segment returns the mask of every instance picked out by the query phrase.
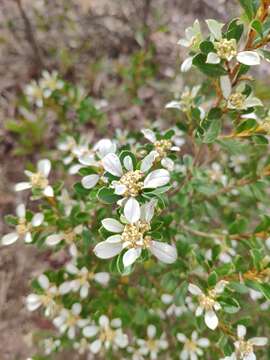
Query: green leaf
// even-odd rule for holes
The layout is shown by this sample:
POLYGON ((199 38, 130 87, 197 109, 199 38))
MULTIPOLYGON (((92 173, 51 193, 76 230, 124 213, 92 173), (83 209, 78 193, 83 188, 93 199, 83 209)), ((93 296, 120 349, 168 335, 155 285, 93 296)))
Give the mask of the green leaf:
POLYGON ((15 226, 18 224, 18 218, 12 215, 6 215, 4 219, 5 219, 6 224, 10 225, 15 226))
POLYGON ((102 202, 106 204, 111 204, 116 203, 120 198, 121 200, 121 196, 114 194, 114 190, 109 188, 104 187, 100 189, 97 194, 97 198, 102 202))
POLYGON ((209 275, 207 282, 208 280, 208 286, 210 287, 214 287, 216 284, 218 280, 218 277, 216 272, 215 271, 213 272, 209 275))
POLYGON ((81 183, 75 183, 73 187, 76 193, 81 196, 85 196, 89 194, 89 190, 85 189, 82 185, 81 183))
POLYGON ((243 33, 244 29, 244 26, 241 22, 239 25, 240 20, 238 18, 233 20, 229 23, 227 31, 225 35, 228 40, 232 39, 236 39, 237 43, 239 41, 243 33))
POLYGON ((239 1, 245 12, 245 13, 247 16, 250 22, 253 19, 255 14, 254 15, 253 1, 251 0, 239 0, 239 1))
POLYGON ((267 300, 270 300, 270 284, 266 283, 261 284, 259 283, 257 284, 260 290, 267 300))
POLYGON ((264 35, 263 34, 263 29, 262 24, 258 19, 254 19, 256 20, 253 20, 251 24, 251 28, 255 30, 260 36, 262 39, 264 35))
POLYGON ((221 120, 219 117, 218 119, 212 120, 212 121, 209 127, 205 133, 203 137, 203 142, 206 143, 213 143, 217 138, 221 130, 221 120))
POLYGON ((193 65, 198 68, 201 72, 210 77, 221 77, 219 76, 227 75, 227 71, 219 64, 215 65, 216 64, 208 64, 206 63, 207 55, 205 54, 200 53, 193 58, 193 65))
POLYGON ((202 53, 207 54, 214 51, 214 44, 210 41, 204 41, 200 43, 200 49, 202 53))
POLYGON ((240 306, 237 300, 231 297, 223 296, 221 296, 218 300, 221 305, 223 310, 227 313, 232 314, 236 313, 240 310, 240 306))

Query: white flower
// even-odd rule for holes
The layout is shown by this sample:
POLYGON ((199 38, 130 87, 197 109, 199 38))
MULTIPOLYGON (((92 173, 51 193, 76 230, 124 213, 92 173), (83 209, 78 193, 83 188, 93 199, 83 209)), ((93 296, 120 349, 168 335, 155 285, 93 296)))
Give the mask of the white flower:
POLYGON ((207 294, 204 294, 201 289, 197 286, 193 284, 189 284, 188 291, 193 295, 197 296, 198 298, 199 305, 196 310, 195 315, 197 316, 201 316, 203 312, 205 313, 204 317, 205 323, 211 330, 215 330, 218 325, 218 318, 215 311, 221 310, 221 305, 216 301, 216 297, 223 292, 227 282, 222 280, 215 285, 214 289, 209 290, 207 294))
POLYGON ((199 21, 196 19, 193 24, 192 26, 188 27, 185 31, 185 38, 180 39, 177 44, 181 45, 181 46, 189 48, 193 50, 198 50, 200 42, 201 42, 202 38, 201 30, 199 21))
POLYGON ((245 83, 243 82, 236 88, 235 92, 231 93, 230 93, 228 88, 227 90, 227 95, 226 93, 227 103, 227 107, 230 109, 242 110, 246 110, 246 109, 259 106, 263 106, 263 105, 260 99, 254 96, 252 93, 247 96, 243 94, 243 92, 245 88, 245 83))
POLYGON ((24 92, 25 94, 28 98, 30 102, 35 104, 36 106, 40 108, 43 107, 43 90, 38 83, 34 80, 33 80, 29 83, 31 84, 26 85, 24 92))
POLYGON ((168 294, 162 294, 161 299, 161 300, 164 304, 169 305, 169 306, 166 311, 166 315, 169 316, 174 316, 179 317, 184 313, 188 310, 187 309, 186 306, 178 306, 173 303, 174 298, 172 295, 168 294))
POLYGON ((58 351, 61 345, 61 341, 59 339, 47 338, 48 339, 44 339, 43 344, 44 351, 45 355, 49 355, 56 351, 58 351))
POLYGON ((59 292, 57 288, 54 284, 51 284, 48 278, 45 274, 41 274, 37 279, 40 286, 43 290, 43 294, 35 294, 33 293, 28 295, 26 299, 26 306, 29 311, 34 311, 43 306, 45 307, 45 316, 46 316, 50 317, 54 315, 58 307, 55 301, 55 299, 59 294, 59 292))
POLYGON ((114 350, 121 349, 127 347, 128 343, 128 335, 124 334, 121 328, 121 320, 117 318, 113 319, 110 321, 108 317, 102 314, 99 319, 99 325, 90 325, 86 326, 83 330, 83 335, 88 338, 96 337, 90 345, 90 351, 95 354, 96 354, 104 350, 107 351, 110 347, 114 350))
POLYGON ((95 273, 91 272, 85 267, 80 269, 72 263, 68 263, 66 267, 68 273, 75 276, 75 279, 70 281, 66 281, 60 285, 59 290, 65 293, 67 293, 71 291, 80 293, 80 297, 83 299, 87 297, 89 293, 90 287, 90 282, 93 280, 102 285, 105 286, 108 284, 110 277, 109 273, 105 272, 101 272, 95 273))
POLYGON ((117 148, 116 149, 116 144, 109 139, 102 139, 94 146, 93 150, 79 157, 79 162, 86 166, 94 167, 97 172, 92 174, 87 175, 82 178, 81 182, 84 188, 89 189, 93 188, 98 182, 101 178, 104 180, 104 169, 100 160, 104 158, 107 155, 111 153, 115 153, 117 148))
POLYGON ((230 356, 225 358, 227 360, 256 360, 256 356, 254 352, 254 346, 265 346, 269 340, 265 337, 255 337, 248 340, 244 340, 244 338, 246 334, 246 330, 245 326, 241 325, 237 325, 237 335, 238 339, 234 343, 235 348, 235 352, 230 356))
POLYGON ((69 194, 69 193, 66 189, 62 189, 61 194, 61 195, 57 197, 57 198, 64 207, 64 211, 66 216, 69 216, 71 213, 73 206, 77 204, 76 200, 72 199, 69 194))
POLYGON ((143 357, 148 356, 151 360, 155 360, 158 359, 158 354, 162 351, 167 349, 168 347, 168 340, 167 342, 165 333, 162 334, 160 338, 156 338, 156 328, 153 324, 147 326, 147 339, 137 339, 137 344, 139 347, 139 352, 143 357))
POLYGON ((259 54, 255 51, 243 51, 237 52, 237 44, 235 39, 230 39, 222 38, 222 29, 224 24, 220 23, 212 19, 206 20, 206 22, 211 34, 211 40, 214 41, 214 45, 216 52, 211 52, 208 54, 206 62, 210 64, 217 64, 224 60, 231 61, 236 56, 237 61, 241 63, 249 66, 258 65, 260 64, 260 58, 259 54))
POLYGON ((154 149, 144 158, 141 168, 144 171, 146 171, 152 166, 153 162, 157 162, 161 161, 162 166, 170 171, 174 170, 174 163, 172 159, 167 156, 168 152, 176 152, 180 151, 180 147, 174 143, 177 141, 181 146, 184 142, 184 140, 180 141, 179 136, 174 136, 170 139, 157 139, 156 134, 152 130, 148 129, 142 129, 142 132, 146 139, 150 141, 153 145, 154 149))
POLYGON ((71 308, 71 310, 65 309, 61 309, 59 316, 53 319, 53 323, 59 330, 61 334, 66 333, 69 339, 74 339, 76 335, 76 328, 82 328, 86 326, 89 322, 89 319, 82 319, 80 316, 80 312, 81 314, 82 307, 80 303, 74 303, 71 308))
POLYGON ((111 258, 119 254, 122 250, 127 249, 123 257, 123 263, 125 268, 133 264, 140 256, 143 249, 147 249, 162 262, 170 264, 177 260, 177 252, 175 247, 166 243, 152 240, 150 233, 151 229, 150 223, 154 213, 155 202, 152 201, 142 206, 139 219, 135 222, 133 220, 133 212, 125 214, 126 216, 127 223, 123 224, 117 220, 110 218, 104 219, 102 222, 103 227, 107 230, 115 234, 95 246, 94 251, 97 257, 104 259, 111 258))
POLYGON ((229 166, 232 167, 235 172, 235 173, 239 174, 242 170, 242 165, 246 163, 248 159, 246 155, 242 154, 238 154, 240 155, 232 155, 230 158, 229 166))
MULTIPOLYGON (((219 245, 221 249, 219 254, 218 257, 221 262, 225 263, 229 263, 232 261, 233 257, 237 255, 235 248, 237 246, 237 242, 235 240, 231 240, 231 246, 230 246, 224 241, 220 241, 219 239, 215 239, 215 244, 219 245)), ((212 249, 208 249, 210 250, 207 250, 206 255, 207 259, 212 260, 212 249)))
POLYGON ((211 168, 208 171, 208 172, 210 179, 214 182, 219 182, 224 186, 226 186, 228 181, 228 177, 226 176, 222 170, 222 169, 221 165, 215 162, 211 164, 211 168))
POLYGON ((12 244, 21 238, 27 243, 31 243, 32 241, 32 237, 31 233, 32 229, 41 225, 44 219, 44 215, 41 213, 36 213, 33 217, 31 221, 29 223, 26 219, 26 210, 24 204, 21 204, 17 206, 16 211, 18 218, 18 222, 16 226, 16 230, 15 231, 5 235, 2 237, 1 242, 4 245, 8 245, 12 244))
MULTIPOLYGON (((195 97, 196 98, 201 87, 200 85, 196 86, 195 86, 190 89, 190 88, 186 86, 183 91, 181 95, 180 100, 174 100, 166 104, 165 108, 168 109, 177 109, 183 111, 184 113, 188 113, 195 105, 195 97)), ((200 117, 202 120, 205 116, 205 112, 203 108, 199 106, 196 105, 198 108, 200 112, 200 117)))
MULTIPOLYGON (((112 181, 111 185, 114 189, 115 194, 123 196, 124 204, 124 213, 128 220, 132 222, 138 221, 140 217, 140 208, 139 203, 135 198, 145 189, 154 189, 168 184, 170 180, 170 175, 168 171, 164 169, 158 169, 151 172, 146 175, 145 172, 147 172, 154 162, 154 157, 145 159, 142 160, 140 170, 135 170, 133 164, 131 157, 128 154, 123 160, 124 168, 123 168, 119 157, 113 153, 108 153, 101 161, 105 171, 120 179, 112 181)), ((119 204, 122 205, 123 201, 120 201, 119 204)))
POLYGON ((42 159, 44 160, 40 160, 37 164, 37 170, 39 170, 35 173, 29 172, 31 171, 26 170, 25 173, 29 178, 29 182, 21 182, 15 185, 15 191, 20 191, 32 188, 34 189, 41 190, 43 195, 47 197, 52 197, 54 196, 53 189, 49 184, 48 178, 51 168, 51 164, 49 160, 47 159, 42 159))
POLYGON ((57 71, 52 71, 52 73, 50 73, 46 70, 42 72, 42 77, 39 82, 40 86, 42 89, 44 98, 49 98, 54 91, 57 90, 61 90, 64 86, 64 82, 58 78, 58 74, 57 71))
POLYGON ((210 343, 208 339, 206 338, 199 338, 198 340, 198 334, 196 331, 192 331, 191 339, 187 338, 184 334, 178 332, 176 336, 178 341, 184 344, 183 350, 181 351, 180 356, 179 355, 180 360, 196 360, 203 355, 203 350, 200 348, 205 348, 209 347, 210 343))
POLYGON ((61 241, 65 241, 67 244, 72 245, 76 239, 77 235, 79 235, 81 234, 83 230, 83 226, 82 225, 78 225, 73 229, 68 229, 68 230, 64 232, 64 231, 57 233, 52 234, 47 237, 46 240, 46 244, 49 246, 54 246, 58 245, 61 241))

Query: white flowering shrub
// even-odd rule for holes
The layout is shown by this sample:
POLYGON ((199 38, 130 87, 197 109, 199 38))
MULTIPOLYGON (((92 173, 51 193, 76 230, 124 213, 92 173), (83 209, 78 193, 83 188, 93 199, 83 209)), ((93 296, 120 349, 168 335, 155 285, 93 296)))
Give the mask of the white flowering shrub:
MULTIPOLYGON (((269 186, 270 174, 269 137, 270 125, 269 108, 255 95, 254 80, 250 68, 270 59, 267 45, 270 40, 269 0, 256 1, 241 0, 245 15, 226 24, 211 19, 206 21, 206 32, 202 32, 198 20, 186 30, 186 37, 178 43, 188 49, 189 54, 181 67, 182 73, 189 70, 206 75, 201 85, 190 88, 186 87, 179 99, 175 99, 165 106, 176 120, 175 126, 165 131, 155 126, 132 133, 117 131, 114 139, 105 138, 92 142, 84 135, 68 131, 59 138, 57 150, 50 159, 41 159, 33 169, 25 171, 26 178, 15 186, 16 191, 26 190, 30 195, 29 199, 40 205, 18 204, 16 216, 7 216, 6 220, 13 229, 1 238, 3 246, 22 241, 48 253, 52 266, 32 281, 32 291, 24 301, 28 310, 41 312, 55 326, 53 331, 40 336, 40 355, 31 354, 33 359, 54 359, 56 353, 66 349, 71 349, 92 359, 149 359, 266 360, 270 358, 270 351, 266 344, 269 331, 270 288, 270 215, 269 186), (70 179, 74 174, 74 187, 68 186, 70 179), (54 173, 64 175, 56 181, 54 173)), ((38 108, 43 107, 48 99, 62 92, 64 84, 55 74, 45 74, 42 80, 27 87, 25 93, 38 108)))

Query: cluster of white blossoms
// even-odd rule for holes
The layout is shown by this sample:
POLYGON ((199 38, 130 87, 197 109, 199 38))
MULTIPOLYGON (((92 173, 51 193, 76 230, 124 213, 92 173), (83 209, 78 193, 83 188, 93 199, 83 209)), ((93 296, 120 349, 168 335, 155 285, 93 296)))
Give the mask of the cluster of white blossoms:
MULTIPOLYGON (((239 63, 250 66, 255 65, 260 65, 260 53, 256 51, 244 50, 240 52, 237 48, 237 44, 235 39, 228 39, 224 37, 222 31, 224 24, 217 21, 213 19, 205 20, 210 33, 210 40, 213 45, 213 49, 208 54, 206 61, 206 63, 211 64, 218 64, 223 61, 231 61, 235 58, 239 63)), ((203 38, 199 21, 195 20, 193 26, 186 29, 186 38, 180 39, 178 42, 178 44, 187 48, 194 53, 198 52, 200 43, 202 42, 203 38)), ((181 66, 181 71, 186 72, 190 70, 192 66, 193 56, 190 56, 185 60, 181 66)))
POLYGON ((24 91, 30 102, 41 108, 42 107, 44 106, 44 100, 49 98, 55 90, 60 90, 64 87, 64 83, 60 78, 59 80, 58 74, 56 71, 52 71, 52 74, 47 71, 43 71, 42 73, 42 77, 38 82, 34 80, 30 81, 32 82, 26 86, 24 91))

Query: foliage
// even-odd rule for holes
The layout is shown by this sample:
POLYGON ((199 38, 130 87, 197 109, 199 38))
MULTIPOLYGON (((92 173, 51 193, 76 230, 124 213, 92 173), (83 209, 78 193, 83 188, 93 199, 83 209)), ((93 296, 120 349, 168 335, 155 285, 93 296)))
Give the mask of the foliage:
MULTIPOLYGON (((30 84, 25 90, 27 104, 23 114, 32 102, 35 108, 34 115, 38 118, 41 108, 44 116, 51 107, 56 108, 57 117, 64 125, 54 157, 38 161, 36 169, 26 170, 27 181, 16 184, 15 191, 31 190, 31 201, 39 201, 39 212, 33 213, 22 204, 17 207, 17 216, 7 216, 7 223, 16 229, 2 238, 2 245, 10 245, 19 240, 34 245, 59 261, 61 266, 49 269, 32 281, 33 292, 26 299, 27 308, 31 311, 42 310, 58 331, 40 338, 43 353, 32 359, 46 358, 65 348, 108 359, 127 358, 134 359, 206 359, 247 360, 256 359, 255 351, 261 359, 268 359, 270 354, 265 336, 269 331, 269 321, 266 315, 270 305, 269 206, 268 192, 270 172, 268 146, 270 126, 269 110, 255 94, 249 70, 251 66, 259 66, 263 60, 269 61, 269 53, 265 47, 269 41, 269 1, 242 0, 241 4, 245 13, 242 19, 234 19, 227 25, 212 19, 206 20, 208 31, 204 36, 197 20, 186 31, 186 37, 179 40, 179 45, 186 47, 189 53, 181 68, 182 72, 192 70, 201 72, 207 78, 201 86, 186 87, 180 98, 169 102, 166 107, 177 119, 175 126, 165 131, 157 127, 124 135, 119 130, 113 140, 105 138, 90 146, 91 139, 81 134, 80 126, 89 120, 100 121, 103 116, 91 99, 81 94, 80 90, 60 80, 56 74, 45 73, 39 82, 30 84), (62 182, 67 173, 80 179, 70 188, 62 182), (50 180, 51 162, 61 176, 54 182, 50 180), (71 110, 76 113, 71 124, 68 115, 71 110)), ((138 52, 134 57, 129 74, 129 90, 135 96, 145 77, 151 78, 156 71, 151 65, 151 55, 138 52), (138 67, 138 63, 147 63, 146 69, 138 67)), ((20 134, 30 130, 16 130, 16 124, 10 122, 8 128, 20 134)), ((21 136, 21 145, 26 146, 21 136)), ((33 133, 43 131, 36 128, 33 133)))

